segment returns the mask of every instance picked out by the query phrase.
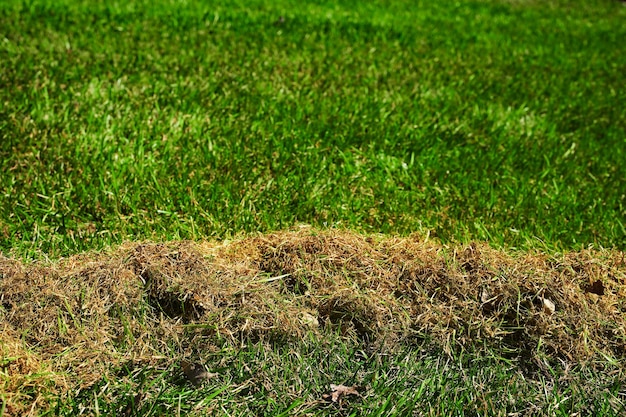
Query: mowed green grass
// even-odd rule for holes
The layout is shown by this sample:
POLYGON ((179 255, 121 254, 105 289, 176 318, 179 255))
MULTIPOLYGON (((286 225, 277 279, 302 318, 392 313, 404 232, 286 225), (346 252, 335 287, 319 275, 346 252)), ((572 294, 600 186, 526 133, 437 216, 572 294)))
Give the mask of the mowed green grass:
POLYGON ((608 368, 605 373, 595 373, 578 369, 565 372, 548 367, 544 371, 530 377, 519 370, 518 366, 501 358, 468 354, 450 356, 435 349, 409 350, 391 355, 369 352, 345 344, 336 335, 328 338, 326 344, 307 340, 291 346, 244 346, 237 349, 227 348, 207 355, 206 363, 216 375, 195 389, 181 374, 177 366, 135 368, 132 363, 120 371, 115 379, 104 379, 89 389, 80 391, 68 401, 59 403, 53 414, 63 416, 92 415, 171 416, 189 415, 208 416, 420 416, 519 416, 538 415, 568 417, 573 415, 620 416, 624 411, 623 385, 608 368), (360 396, 346 396, 336 403, 324 397, 330 393, 329 384, 355 386, 360 396))
POLYGON ((626 248, 626 89, 623 82, 626 69, 626 8, 618 1, 359 1, 146 1, 100 2, 80 1, 10 0, 0 3, 0 251, 21 256, 59 256, 135 239, 227 238, 236 234, 283 229, 300 223, 392 234, 429 233, 446 241, 485 240, 508 247, 576 248, 590 244, 626 248))

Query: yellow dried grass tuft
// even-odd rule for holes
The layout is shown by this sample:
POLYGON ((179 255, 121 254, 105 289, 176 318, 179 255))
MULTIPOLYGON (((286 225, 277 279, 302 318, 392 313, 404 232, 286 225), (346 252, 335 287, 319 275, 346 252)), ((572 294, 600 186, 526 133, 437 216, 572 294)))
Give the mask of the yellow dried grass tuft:
POLYGON ((50 366, 37 355, 30 351, 14 330, 5 325, 2 329, 0 339, 0 407, 3 416, 25 416, 38 415, 37 410, 50 408, 55 397, 67 390, 68 386, 64 378, 60 375, 50 371, 50 366))
POLYGON ((129 243, 103 254, 84 254, 54 262, 36 262, 28 265, 6 258, 0 260, 0 281, 3 361, 2 374, 2 400, 8 410, 34 410, 45 405, 33 392, 61 392, 64 387, 87 387, 129 361, 139 366, 169 362, 215 349, 222 342, 300 338, 332 328, 358 341, 388 349, 432 338, 446 349, 487 345, 531 356, 540 350, 565 361, 590 363, 608 356, 622 361, 626 355, 625 283, 626 267, 623 251, 587 250, 555 256, 538 253, 507 253, 482 244, 446 246, 416 237, 365 236, 349 232, 302 229, 222 242, 129 243))

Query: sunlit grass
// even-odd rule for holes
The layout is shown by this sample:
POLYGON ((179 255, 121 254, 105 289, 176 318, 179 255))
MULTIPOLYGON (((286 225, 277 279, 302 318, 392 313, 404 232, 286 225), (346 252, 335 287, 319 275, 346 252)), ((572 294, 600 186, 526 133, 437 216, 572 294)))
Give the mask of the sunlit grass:
MULTIPOLYGON (((224 239, 243 234, 287 229, 301 223, 366 232, 406 235, 414 232, 447 242, 482 240, 499 247, 559 251, 592 245, 626 249, 626 90, 623 86, 626 63, 626 7, 614 0, 337 1, 157 1, 9 0, 0 2, 0 254, 22 258, 56 258, 132 240, 224 239)), ((503 353, 489 347, 479 354, 423 343, 398 352, 370 351, 366 344, 326 333, 323 338, 299 343, 226 343, 219 352, 202 352, 195 358, 219 375, 197 390, 181 375, 176 353, 160 362, 129 364, 93 384, 47 399, 45 391, 58 392, 63 375, 42 374, 38 367, 23 381, 8 377, 13 358, 2 358, 1 379, 18 399, 0 393, 0 415, 11 415, 10 403, 28 408, 59 402, 52 415, 154 415, 621 415, 625 407, 621 368, 607 359, 604 373, 554 362, 526 364, 519 351, 503 353), (359 385, 362 395, 337 405, 322 399, 331 384, 359 385)), ((26 346, 22 329, 14 329, 16 346, 36 352, 36 346, 26 346)), ((0 318, 11 314, 3 303, 0 318)))
POLYGON ((625 232, 624 107, 624 9, 619 2, 505 2, 493 0, 455 3, 411 2, 318 2, 305 6, 287 1, 240 3, 123 2, 106 5, 84 2, 8 1, 0 5, 0 169, 0 249, 22 255, 61 255, 131 239, 223 238, 240 233, 283 229, 300 222, 386 233, 430 233, 446 240, 486 239, 496 245, 571 248, 592 244, 623 248, 625 232))

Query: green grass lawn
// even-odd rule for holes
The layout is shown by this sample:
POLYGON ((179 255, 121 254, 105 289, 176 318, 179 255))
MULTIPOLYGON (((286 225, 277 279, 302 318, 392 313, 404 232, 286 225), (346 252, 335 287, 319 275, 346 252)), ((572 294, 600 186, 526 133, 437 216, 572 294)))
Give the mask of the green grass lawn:
MULTIPOLYGON (((481 240, 508 250, 540 249, 552 253, 591 245, 626 250, 626 7, 617 0, 515 0, 237 1, 136 0, 101 2, 82 0, 0 1, 0 254, 22 259, 57 258, 135 240, 221 239, 290 228, 301 223, 373 234, 430 236, 450 244, 481 240)), ((195 391, 168 368, 121 369, 118 379, 69 393, 52 414, 155 415, 205 414, 252 415, 504 415, 508 413, 619 415, 623 410, 623 374, 603 375, 566 367, 546 368, 532 378, 495 351, 492 359, 470 353, 411 350, 393 354, 365 352, 363 345, 337 338, 334 351, 320 341, 291 346, 245 343, 245 349, 230 346, 205 362, 211 369, 226 369, 215 382, 195 391), (364 384, 363 397, 338 405, 319 400, 330 383, 364 384)), ((0 391, 0 415, 8 411, 0 391)))
POLYGON ((452 1, 322 2, 271 1, 237 2, 130 1, 102 3, 68 1, 3 1, 0 10, 0 250, 22 256, 59 256, 133 239, 223 238, 242 233, 283 229, 298 223, 395 234, 430 233, 446 240, 485 239, 497 246, 575 248, 591 244, 626 248, 626 152, 626 91, 623 78, 626 67, 626 9, 619 1, 452 1))
POLYGON ((620 391, 624 388, 610 377, 577 371, 574 377, 551 369, 552 374, 532 379, 520 372, 518 367, 498 358, 463 355, 453 357, 431 350, 400 352, 392 356, 370 354, 346 345, 337 338, 331 338, 326 345, 320 346, 319 341, 304 341, 296 346, 248 347, 221 350, 209 356, 208 365, 220 373, 199 389, 193 388, 175 368, 124 368, 115 380, 105 379, 92 388, 54 410, 60 415, 72 416, 99 408, 101 415, 119 415, 124 411, 131 415, 212 415, 245 416, 433 416, 492 416, 539 415, 568 417, 577 413, 598 416, 619 416, 624 411, 620 391), (360 397, 343 398, 340 405, 323 399, 329 384, 359 384, 360 397))

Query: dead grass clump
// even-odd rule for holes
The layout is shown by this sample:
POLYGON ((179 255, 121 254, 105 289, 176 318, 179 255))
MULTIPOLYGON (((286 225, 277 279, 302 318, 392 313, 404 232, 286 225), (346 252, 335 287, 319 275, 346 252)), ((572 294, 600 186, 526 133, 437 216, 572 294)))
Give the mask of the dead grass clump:
POLYGON ((622 251, 589 250, 554 256, 537 253, 510 254, 476 243, 464 246, 447 246, 413 237, 395 238, 306 229, 247 238, 232 242, 199 244, 190 242, 126 244, 106 254, 85 254, 55 262, 38 262, 27 265, 5 258, 0 261, 0 316, 2 327, 4 401, 36 408, 41 405, 25 380, 45 369, 47 373, 41 385, 58 388, 58 375, 64 375, 71 386, 88 386, 125 364, 164 366, 187 356, 201 356, 223 342, 237 343, 274 338, 287 340, 334 329, 358 342, 389 348, 429 338, 448 348, 491 346, 529 357, 544 353, 565 361, 590 363, 599 358, 626 359, 625 279, 626 267, 622 251))
POLYGON ((3 416, 19 416, 36 415, 37 410, 50 408, 53 404, 55 397, 68 388, 63 377, 50 371, 49 364, 43 361, 35 354, 28 349, 13 329, 3 326, 0 341, 0 408, 4 411, 3 416))

